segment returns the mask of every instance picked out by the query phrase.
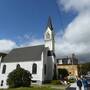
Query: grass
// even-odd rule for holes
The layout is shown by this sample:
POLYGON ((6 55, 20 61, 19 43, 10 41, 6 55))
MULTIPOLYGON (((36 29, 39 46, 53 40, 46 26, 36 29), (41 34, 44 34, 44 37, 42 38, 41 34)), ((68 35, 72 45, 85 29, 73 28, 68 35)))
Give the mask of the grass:
MULTIPOLYGON (((21 87, 19 88, 11 88, 5 90, 54 90, 56 90, 49 87, 21 87)), ((0 89, 0 90, 4 90, 6 89, 0 89)))
MULTIPOLYGON (((11 88, 5 90, 54 90, 56 90, 49 87, 22 87, 20 88, 11 88)), ((4 90, 6 89, 0 89, 0 90, 4 90)))
MULTIPOLYGON (((50 83, 48 83, 41 85, 33 85, 30 87, 24 87, 16 88, 12 88, 6 89, 7 90, 64 90, 69 86, 67 85, 62 85, 61 86, 60 81, 54 80, 50 83)), ((5 89, 0 89, 1 90, 5 90, 5 89)))
MULTIPOLYGON (((54 85, 47 85, 43 86, 37 86, 25 87, 16 88, 12 88, 6 89, 6 90, 65 90, 66 87, 61 85, 60 86, 54 85)), ((0 89, 1 90, 5 90, 5 89, 0 89)))

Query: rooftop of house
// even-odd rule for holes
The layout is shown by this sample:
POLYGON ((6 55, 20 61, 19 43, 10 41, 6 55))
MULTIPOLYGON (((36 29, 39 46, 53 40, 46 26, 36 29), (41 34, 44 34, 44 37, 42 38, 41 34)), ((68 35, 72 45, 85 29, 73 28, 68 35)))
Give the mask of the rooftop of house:
POLYGON ((34 46, 19 48, 13 49, 8 55, 3 58, 2 62, 14 62, 27 61, 37 61, 41 60, 41 56, 42 52, 46 49, 44 46, 45 45, 36 45, 38 46, 34 46))

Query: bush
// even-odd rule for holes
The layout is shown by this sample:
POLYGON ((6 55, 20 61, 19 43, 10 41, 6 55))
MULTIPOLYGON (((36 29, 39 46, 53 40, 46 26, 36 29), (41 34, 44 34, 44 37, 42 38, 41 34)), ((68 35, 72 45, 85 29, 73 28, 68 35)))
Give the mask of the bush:
POLYGON ((63 69, 65 68, 61 69, 58 69, 58 79, 62 79, 66 78, 69 74, 67 70, 68 69, 63 69))
POLYGON ((68 82, 73 83, 77 80, 74 78, 70 78, 69 77, 68 82))
POLYGON ((29 71, 22 69, 24 68, 18 67, 17 68, 10 73, 9 73, 7 81, 7 85, 10 85, 8 86, 13 88, 14 87, 23 87, 21 86, 26 87, 27 87, 31 85, 31 75, 29 71))

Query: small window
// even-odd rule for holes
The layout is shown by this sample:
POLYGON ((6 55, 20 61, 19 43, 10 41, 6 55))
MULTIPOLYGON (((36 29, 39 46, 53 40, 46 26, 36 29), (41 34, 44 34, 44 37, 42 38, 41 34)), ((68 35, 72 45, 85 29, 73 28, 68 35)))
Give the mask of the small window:
POLYGON ((3 79, 1 82, 1 86, 3 86, 3 81, 4 83, 3 79))
POLYGON ((46 76, 46 64, 44 64, 44 73, 46 76))
POLYGON ((3 65, 2 74, 5 74, 6 70, 6 65, 3 65))
POLYGON ((32 67, 32 74, 36 74, 37 72, 37 64, 34 63, 32 67))

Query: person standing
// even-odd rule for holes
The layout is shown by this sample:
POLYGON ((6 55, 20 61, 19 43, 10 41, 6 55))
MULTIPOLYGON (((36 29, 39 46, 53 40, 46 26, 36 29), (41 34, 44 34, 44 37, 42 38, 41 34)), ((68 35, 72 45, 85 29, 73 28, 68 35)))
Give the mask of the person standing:
POLYGON ((84 79, 83 77, 82 82, 84 86, 84 90, 88 90, 88 83, 85 77, 84 79))
POLYGON ((82 82, 80 78, 79 77, 77 81, 77 85, 79 89, 80 90, 82 90, 82 82))

